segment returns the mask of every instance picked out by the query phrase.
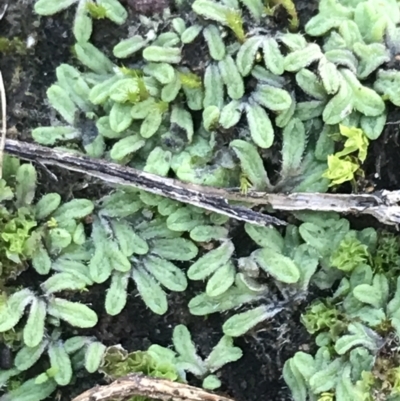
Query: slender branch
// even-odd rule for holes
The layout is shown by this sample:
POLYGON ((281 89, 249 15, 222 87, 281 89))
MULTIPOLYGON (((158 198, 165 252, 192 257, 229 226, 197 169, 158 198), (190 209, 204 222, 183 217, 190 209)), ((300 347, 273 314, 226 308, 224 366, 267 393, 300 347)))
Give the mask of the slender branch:
POLYGON ((2 178, 3 157, 6 137, 7 128, 7 124, 6 101, 6 94, 2 74, 0 71, 0 92, 1 106, 2 124, 0 140, 0 178, 2 178))
POLYGON ((86 156, 58 150, 34 144, 8 139, 5 148, 8 153, 26 160, 39 162, 46 165, 54 165, 66 169, 90 175, 101 179, 109 183, 133 187, 189 204, 239 220, 263 226, 272 225, 285 225, 286 222, 275 217, 260 213, 243 206, 230 205, 224 196, 224 191, 216 192, 213 188, 183 183, 177 180, 162 177, 100 159, 94 159, 86 156))
MULTIPOLYGON (((311 211, 362 214, 371 215, 384 224, 396 226, 400 224, 400 190, 392 191, 383 190, 368 194, 341 194, 307 193, 280 194, 257 192, 249 192, 247 195, 247 203, 259 205, 270 205, 273 209, 292 212, 299 211, 311 211)), ((243 200, 243 196, 232 191, 228 191, 225 199, 232 200, 243 200)))
POLYGON ((2 19, 6 12, 8 7, 8 4, 5 4, 3 7, 2 11, 0 13, 0 20, 2 19))
POLYGON ((167 401, 234 401, 228 398, 211 393, 195 387, 180 383, 157 378, 149 377, 139 374, 131 374, 123 378, 117 380, 108 385, 102 386, 97 386, 75 397, 72 401, 92 401, 127 400, 134 396, 142 396, 151 398, 156 400, 167 401))
POLYGON ((275 210, 294 211, 308 210, 313 211, 328 211, 342 213, 351 213, 372 215, 383 224, 392 225, 400 225, 400 191, 380 191, 369 194, 337 194, 303 193, 281 194, 258 192, 250 192, 246 195, 242 195, 238 190, 233 190, 209 187, 185 183, 172 179, 162 177, 100 159, 95 159, 34 144, 7 139, 5 149, 9 153, 26 160, 39 162, 46 165, 53 165, 97 177, 109 183, 135 187, 159 195, 197 206, 211 211, 226 215, 232 218, 263 226, 271 224, 282 225, 287 223, 274 217, 251 210, 252 206, 268 206, 275 210), (249 207, 228 204, 229 201, 244 204, 249 207))

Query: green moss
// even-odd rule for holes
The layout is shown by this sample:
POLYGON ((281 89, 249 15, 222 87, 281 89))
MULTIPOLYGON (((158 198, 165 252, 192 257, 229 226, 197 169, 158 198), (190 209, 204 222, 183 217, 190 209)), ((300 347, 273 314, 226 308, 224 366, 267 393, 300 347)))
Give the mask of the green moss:
POLYGON ((290 16, 290 22, 289 29, 292 31, 297 31, 299 27, 299 19, 298 17, 296 8, 294 3, 293 0, 268 0, 267 3, 267 9, 271 15, 272 14, 273 14, 275 10, 278 6, 282 6, 290 16))
POLYGON ((20 38, 19 37, 15 37, 11 39, 4 37, 0 37, 0 53, 6 54, 10 54, 25 55, 27 51, 26 43, 20 38))
POLYGON ((343 239, 336 250, 331 257, 331 261, 332 265, 340 270, 347 272, 351 272, 353 270, 359 265, 363 263, 367 263, 370 259, 370 255, 368 251, 368 247, 356 238, 352 236, 348 236, 343 239))
POLYGON ((400 267, 400 246, 399 237, 387 231, 383 231, 379 237, 376 251, 373 260, 373 265, 374 269, 378 272, 386 272, 392 274, 397 274, 400 267))
POLYGON ((313 334, 325 329, 331 330, 333 327, 339 323, 340 315, 339 311, 335 307, 331 305, 327 305, 321 301, 317 300, 307 309, 306 313, 302 315, 301 320, 304 325, 309 333, 313 334))
POLYGON ((102 19, 106 18, 107 14, 107 8, 101 5, 97 5, 96 3, 92 2, 88 2, 86 5, 86 7, 88 11, 92 18, 97 19, 102 19))
POLYGON ((21 208, 10 212, 4 207, 0 207, 0 272, 3 281, 18 276, 21 271, 25 270, 27 261, 32 255, 35 245, 35 239, 32 235, 32 230, 37 224, 33 216, 29 210, 25 208, 21 208))
POLYGON ((150 354, 148 351, 137 351, 129 353, 118 347, 109 347, 104 357, 102 370, 105 374, 113 379, 125 376, 131 373, 143 373, 149 376, 154 377, 165 378, 174 381, 178 381, 179 377, 175 365, 168 360, 155 357, 154 354, 150 354))
MULTIPOLYGON (((116 346, 108 348, 104 356, 101 371, 114 380, 132 373, 142 373, 148 376, 153 377, 161 378, 173 381, 181 381, 176 367, 169 358, 162 358, 154 353, 150 353, 149 351, 137 351, 129 353, 120 347, 116 346)), ((131 401, 151 401, 149 398, 141 396, 134 396, 128 400, 131 401)))

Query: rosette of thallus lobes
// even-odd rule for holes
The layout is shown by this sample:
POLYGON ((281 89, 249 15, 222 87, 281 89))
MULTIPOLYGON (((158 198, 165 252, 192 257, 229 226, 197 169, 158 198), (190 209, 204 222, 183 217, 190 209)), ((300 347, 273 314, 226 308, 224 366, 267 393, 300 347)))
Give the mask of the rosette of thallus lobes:
POLYGON ((184 291, 187 286, 187 279, 181 264, 196 257, 198 249, 195 243, 208 242, 213 239, 227 236, 228 230, 223 226, 228 218, 212 213, 206 215, 199 209, 185 206, 177 202, 130 189, 117 190, 95 202, 85 199, 75 199, 63 203, 60 194, 48 193, 36 200, 35 194, 37 175, 35 168, 29 164, 20 164, 18 160, 6 157, 1 184, 2 231, 1 242, 3 279, 15 277, 29 267, 44 278, 39 285, 20 288, 8 287, 0 304, 0 332, 17 351, 13 367, 3 371, 0 377, 3 382, 27 370, 47 356, 49 360, 49 368, 33 379, 25 382, 15 396, 29 393, 33 388, 38 399, 51 393, 57 385, 64 386, 70 383, 74 373, 83 367, 90 373, 96 372, 101 364, 106 347, 92 336, 82 335, 65 336, 70 327, 77 329, 89 329, 99 322, 96 312, 81 302, 69 300, 71 294, 88 290, 93 284, 107 282, 109 286, 105 299, 105 311, 112 316, 117 314, 125 307, 129 278, 135 284, 138 292, 148 307, 158 315, 167 312, 167 295, 164 288, 170 291, 184 291), (21 342, 20 346, 14 343, 18 337, 21 342))
POLYGON ((162 175, 172 172, 181 180, 223 187, 242 185, 262 190, 274 187, 268 178, 261 161, 277 162, 268 153, 270 148, 282 142, 281 172, 277 180, 286 183, 288 189, 326 191, 329 179, 338 181, 336 169, 358 169, 359 162, 345 155, 334 157, 334 134, 339 132, 337 124, 361 129, 365 141, 377 139, 386 123, 386 99, 398 105, 397 84, 398 72, 389 68, 397 50, 397 29, 398 9, 395 0, 380 2, 377 9, 373 1, 347 2, 324 0, 320 2, 320 13, 306 25, 306 34, 323 38, 317 44, 300 34, 275 31, 262 24, 265 9, 261 0, 215 2, 211 0, 196 0, 192 5, 190 26, 183 15, 178 17, 167 13, 156 19, 139 17, 136 33, 118 43, 113 49, 101 51, 88 41, 91 31, 82 34, 85 26, 80 17, 75 19, 76 55, 84 69, 65 64, 57 67, 57 82, 47 90, 49 102, 67 124, 60 121, 52 127, 39 127, 32 132, 38 142, 49 145, 73 142, 90 155, 97 157, 105 156, 115 161, 162 175), (192 45, 205 41, 201 56, 205 58, 199 65, 191 66, 187 53, 192 45))
MULTIPOLYGON (((336 134, 350 135, 343 126, 357 129, 357 143, 346 143, 351 152, 362 149, 381 134, 386 120, 386 100, 398 105, 398 72, 389 66, 397 53, 399 12, 397 3, 393 0, 378 2, 321 0, 319 12, 305 27, 306 34, 277 32, 261 24, 266 11, 261 0, 225 1, 195 0, 191 7, 189 24, 184 15, 176 16, 166 13, 157 19, 139 17, 136 33, 118 43, 111 51, 101 51, 88 41, 90 34, 76 35, 75 53, 83 68, 64 64, 57 68, 57 82, 48 89, 49 102, 67 124, 60 121, 58 126, 36 128, 33 132, 34 139, 47 145, 75 142, 78 151, 84 151, 92 156, 106 158, 164 176, 173 173, 180 180, 223 187, 240 186, 260 190, 326 191, 331 182, 338 183, 359 168, 359 162, 345 152, 333 156, 336 134), (196 41, 204 41, 204 62, 192 67, 184 51, 196 41), (280 172, 273 183, 264 166, 276 162, 269 150, 281 143, 280 172), (316 42, 308 41, 309 37, 322 38, 316 42)), ((223 227, 213 228, 206 221, 207 230, 199 236, 216 239, 217 243, 188 269, 189 280, 208 280, 206 291, 190 303, 192 313, 199 314, 234 308, 244 303, 265 298, 266 287, 255 280, 261 268, 279 283, 304 288, 311 276, 301 269, 302 252, 311 260, 307 267, 314 272, 320 259, 306 241, 291 249, 292 227, 283 236, 274 229, 246 228, 252 239, 258 230, 265 230, 262 236, 274 235, 274 248, 260 240, 261 248, 249 257, 233 261, 234 247, 223 227), (218 297, 233 299, 225 304, 218 297)), ((141 232, 145 219, 141 214, 132 235, 129 223, 101 213, 101 207, 94 219, 92 238, 96 253, 90 264, 96 282, 102 282, 112 275, 111 294, 116 289, 127 288, 128 277, 133 277, 145 300, 153 310, 162 313, 166 307, 165 295, 148 299, 141 288, 149 288, 155 283, 160 261, 171 270, 175 283, 161 282, 165 288, 184 290, 187 281, 171 266, 180 253, 164 254, 156 237, 149 239, 141 232), (100 258, 106 239, 115 235, 121 258, 100 258), (123 231, 137 239, 125 246, 118 239, 123 231), (152 252, 149 242, 155 243, 157 251, 152 252)), ((197 214, 189 207, 180 207, 178 211, 163 213, 169 222, 183 214, 181 232, 190 231, 192 222, 187 218, 197 214)), ((242 326, 241 333, 280 308, 262 306, 248 313, 250 323, 242 326)), ((186 258, 195 256, 194 244, 184 237, 171 238, 170 228, 160 243, 187 247, 186 258)), ((116 313, 125 305, 126 290, 119 291, 112 306, 106 301, 109 312, 116 313)), ((81 32, 84 26, 77 17, 73 32, 81 32)), ((360 150, 359 161, 366 159, 360 150)))
MULTIPOLYGON (((400 105, 400 75, 395 66, 400 40, 398 3, 394 0, 320 0, 319 13, 305 25, 305 34, 280 32, 269 25, 263 0, 196 0, 173 16, 169 11, 153 19, 137 15, 135 32, 109 49, 91 44, 92 19, 107 17, 117 24, 124 24, 128 14, 118 1, 40 0, 35 3, 35 12, 48 16, 76 4, 73 32, 76 42, 73 49, 79 65, 61 64, 56 71, 57 80, 47 91, 48 102, 56 111, 51 126, 34 128, 32 137, 42 144, 103 158, 163 176, 173 176, 188 183, 266 191, 327 191, 328 187, 352 178, 365 159, 369 141, 377 139, 385 127, 388 104, 400 105), (200 62, 189 60, 194 45, 199 50, 200 62), (335 154, 335 139, 344 142, 345 150, 335 154)), ((43 398, 58 386, 70 383, 73 372, 83 367, 91 373, 99 368, 105 347, 93 337, 81 335, 65 338, 63 328, 87 329, 96 325, 98 317, 89 306, 63 298, 66 292, 83 291, 95 283, 106 285, 105 311, 115 316, 125 308, 130 285, 155 314, 167 312, 168 291, 185 291, 189 280, 205 281, 205 289, 191 300, 188 307, 195 316, 232 310, 223 327, 225 336, 239 336, 283 310, 291 302, 305 298, 310 284, 325 290, 340 282, 333 301, 343 302, 343 309, 317 304, 303 319, 310 332, 325 330, 316 343, 321 348, 315 357, 301 352, 286 363, 284 375, 296 401, 335 396, 338 401, 361 400, 371 382, 361 372, 370 370, 382 341, 382 330, 399 330, 397 283, 374 260, 378 247, 375 229, 351 230, 348 221, 335 214, 295 213, 300 225, 288 225, 284 230, 244 224, 252 250, 243 256, 232 236, 236 224, 217 214, 129 188, 120 187, 98 201, 77 198, 65 203, 58 194, 51 193, 35 198, 36 172, 32 166, 8 159, 0 185, 3 220, 2 272, 11 278, 30 266, 44 279, 37 288, 13 289, 0 306, 0 333, 8 333, 22 326, 22 344, 16 355, 14 367, 2 372, 1 383, 30 368, 42 358, 49 361, 47 370, 21 387, 26 391, 33 382, 43 398)))
POLYGON ((187 286, 187 279, 182 266, 197 256, 198 246, 228 236, 227 218, 214 213, 205 214, 201 209, 184 205, 174 201, 127 188, 116 190, 96 202, 80 198, 63 203, 60 194, 47 193, 40 197, 36 192, 37 173, 34 166, 6 157, 1 184, 2 235, 1 239, 2 279, 14 278, 29 267, 44 278, 37 284, 21 288, 7 287, 0 305, 0 333, 16 352, 13 366, 0 374, 2 383, 36 365, 49 367, 34 378, 26 381, 13 393, 12 401, 35 391, 35 399, 41 399, 52 393, 56 387, 68 385, 76 372, 83 368, 93 374, 101 365, 106 347, 93 336, 84 335, 84 330, 95 326, 98 321, 97 312, 81 302, 70 300, 74 293, 86 291, 95 283, 105 283, 109 286, 105 298, 105 311, 111 315, 117 315, 125 307, 130 278, 145 303, 154 313, 163 314, 167 311, 167 291, 184 291, 187 286), (72 327, 76 335, 69 335, 72 327))
POLYGON ((92 336, 72 336, 66 340, 62 339, 60 327, 65 325, 83 329, 95 326, 98 320, 96 313, 89 307, 81 303, 68 300, 55 294, 64 290, 82 290, 94 283, 85 266, 74 261, 87 252, 82 246, 85 242, 84 219, 92 213, 95 205, 88 199, 77 199, 63 203, 58 193, 48 193, 36 199, 37 172, 31 164, 22 164, 16 159, 6 157, 3 164, 3 177, 0 182, 1 222, 1 268, 2 300, 0 306, 0 331, 3 341, 16 351, 13 366, 1 372, 0 378, 2 384, 29 369, 47 354, 49 361, 49 368, 41 373, 37 378, 27 380, 21 388, 21 392, 36 390, 38 399, 47 396, 59 385, 66 385, 71 381, 73 370, 80 366, 91 372, 97 371, 105 347, 92 336), (29 268, 34 269, 37 274, 45 276, 42 283, 36 288, 33 283, 24 287, 9 284, 7 280, 16 278, 20 273, 29 268), (55 261, 63 259, 67 261, 63 267, 56 268, 55 261), (40 387, 35 387, 36 383, 40 383, 40 387))

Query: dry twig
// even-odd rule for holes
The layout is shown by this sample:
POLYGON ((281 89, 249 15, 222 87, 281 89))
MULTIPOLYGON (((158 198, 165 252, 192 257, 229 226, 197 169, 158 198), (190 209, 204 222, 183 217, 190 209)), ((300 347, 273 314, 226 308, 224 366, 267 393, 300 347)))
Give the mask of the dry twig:
POLYGON ((243 206, 230 205, 224 195, 223 189, 220 193, 213 188, 183 183, 177 180, 162 177, 100 159, 93 159, 86 156, 58 150, 34 144, 8 139, 6 143, 6 151, 25 160, 40 162, 45 165, 52 165, 93 176, 112 184, 129 186, 189 204, 239 220, 263 226, 272 224, 285 226, 286 222, 275 217, 260 213, 243 206))
POLYGON ((149 377, 139 374, 132 374, 122 378, 118 379, 108 385, 102 386, 97 386, 75 397, 72 401, 90 401, 127 400, 134 396, 144 396, 152 399, 164 401, 234 401, 228 398, 211 393, 199 388, 180 383, 157 378, 149 377))
MULTIPOLYGON (((292 212, 299 211, 310 211, 361 214, 374 216, 380 222, 387 225, 400 225, 400 190, 392 191, 383 190, 368 194, 342 194, 320 193, 302 193, 280 194, 257 192, 249 192, 246 198, 248 203, 259 205, 270 205, 273 209, 292 212)), ((238 195, 228 190, 227 200, 236 200, 243 199, 243 195, 238 195)))
MULTIPOLYGON (((3 155, 4 151, 5 141, 7 129, 7 123, 6 118, 7 120, 6 107, 6 96, 4 83, 1 71, 0 72, 0 95, 1 107, 2 123, 2 127, 0 135, 0 180, 2 177, 3 155)), ((0 20, 2 19, 6 12, 9 4, 5 4, 2 11, 0 13, 0 20)))
POLYGON ((1 10, 0 15, 0 20, 2 19, 6 12, 8 7, 8 4, 6 4, 3 6, 3 10, 1 10))
POLYGON ((251 207, 264 205, 276 210, 293 211, 309 210, 314 211, 329 211, 342 213, 369 214, 385 225, 400 225, 400 191, 381 191, 370 194, 332 194, 310 193, 279 194, 258 192, 250 192, 246 195, 242 195, 238 190, 223 189, 190 184, 167 178, 161 177, 128 167, 113 163, 100 159, 94 159, 81 155, 65 152, 42 146, 8 139, 5 148, 7 152, 26 160, 39 162, 45 165, 53 165, 93 176, 112 184, 135 187, 152 193, 173 199, 228 216, 232 218, 263 226, 271 224, 283 225, 287 223, 274 217, 251 210, 251 207), (247 207, 229 204, 229 201, 247 205, 247 207))
POLYGON ((6 97, 4 83, 1 71, 0 73, 0 90, 1 108, 2 122, 2 126, 0 140, 0 178, 2 178, 2 174, 3 158, 5 143, 7 128, 7 123, 6 118, 7 120, 6 109, 6 97))

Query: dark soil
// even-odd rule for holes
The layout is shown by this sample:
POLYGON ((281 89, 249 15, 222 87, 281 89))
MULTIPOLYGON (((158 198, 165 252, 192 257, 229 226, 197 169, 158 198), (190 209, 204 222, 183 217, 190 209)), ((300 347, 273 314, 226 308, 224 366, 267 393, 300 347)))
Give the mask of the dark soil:
POLYGON ((400 187, 399 162, 400 155, 399 136, 400 112, 398 108, 390 107, 389 110, 386 128, 379 139, 371 143, 365 170, 368 178, 375 183, 377 190, 385 189, 388 190, 398 190, 400 187))
MULTIPOLYGON (((30 131, 37 126, 49 125, 52 112, 46 103, 46 90, 55 80, 55 69, 59 64, 72 61, 71 48, 73 41, 70 29, 75 7, 53 17, 38 17, 32 12, 33 0, 8 0, 9 7, 0 25, 0 37, 19 38, 24 44, 29 36, 35 39, 35 44, 30 48, 0 54, 0 68, 4 77, 8 101, 8 136, 31 142, 30 131)), ((184 294, 173 293, 169 296, 169 312, 163 316, 156 315, 147 309, 132 287, 127 305, 121 314, 115 317, 108 316, 103 309, 107 284, 91 287, 90 292, 72 296, 93 307, 99 315, 99 324, 92 330, 78 332, 84 335, 95 335, 106 345, 120 344, 129 351, 144 349, 154 343, 166 346, 171 344, 172 328, 179 323, 187 325, 201 354, 206 357, 221 336, 221 325, 229 317, 217 314, 206 318, 191 316, 186 303, 201 289, 192 285, 184 294)), ((266 322, 251 333, 237 340, 236 344, 242 348, 244 355, 238 362, 227 365, 221 370, 222 392, 238 401, 258 401, 264 399, 271 401, 290 400, 290 395, 281 377, 283 363, 300 349, 308 350, 313 342, 299 321, 302 305, 293 305, 270 322, 266 322)), ((400 189, 398 133, 399 110, 390 110, 389 123, 383 135, 373 143, 366 165, 366 176, 377 188, 400 189)), ((102 189, 87 177, 57 169, 48 170, 38 165, 41 191, 55 191, 61 193, 65 199, 82 196, 97 198, 102 189)), ((100 375, 86 375, 83 371, 74 384, 59 390, 60 400, 66 401, 103 380, 100 375)), ((113 24, 102 20, 101 31, 94 32, 94 40, 97 45, 107 48, 121 37, 126 37, 127 27, 118 28, 113 24)), ((296 0, 296 5, 302 26, 316 11, 317 0, 296 0)), ((36 279, 29 271, 21 276, 21 281, 28 285, 36 279)), ((275 22, 280 26, 286 24, 286 13, 279 13, 275 22)), ((198 381, 192 379, 190 384, 199 385, 198 381)), ((150 1, 141 0, 142 7, 150 1)))

